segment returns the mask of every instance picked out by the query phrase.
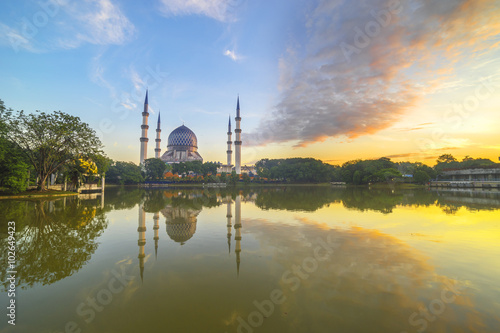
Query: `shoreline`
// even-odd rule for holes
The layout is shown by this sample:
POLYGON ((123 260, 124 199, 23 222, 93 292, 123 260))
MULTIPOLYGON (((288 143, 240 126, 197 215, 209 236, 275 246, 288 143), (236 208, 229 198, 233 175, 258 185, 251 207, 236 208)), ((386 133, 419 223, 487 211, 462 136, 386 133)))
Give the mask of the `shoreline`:
MULTIPOLYGON (((128 185, 122 185, 110 184, 105 186, 105 188, 135 188, 147 190, 176 189, 188 188, 195 189, 235 189, 275 187, 329 187, 337 189, 345 188, 372 189, 396 189, 400 190, 423 189, 431 189, 428 185, 408 184, 395 183, 391 184, 387 183, 379 183, 367 185, 354 185, 350 184, 342 185, 333 185, 329 183, 309 184, 285 184, 237 184, 234 186, 229 185, 225 187, 211 187, 204 184, 166 184, 166 186, 144 186, 144 184, 128 185)), ((0 193, 0 200, 5 199, 29 199, 72 196, 79 195, 77 192, 47 191, 47 193, 42 192, 30 193, 23 192, 19 194, 10 194, 0 193)), ((448 188, 438 188, 434 187, 433 190, 451 190, 448 188)), ((494 191, 497 189, 476 189, 476 191, 486 190, 487 191, 494 191)))
POLYGON ((57 197, 72 196, 77 195, 80 193, 65 191, 67 192, 61 191, 54 191, 57 193, 49 193, 52 191, 47 191, 47 193, 39 192, 34 193, 30 193, 22 192, 18 194, 8 194, 0 193, 0 200, 5 199, 32 199, 48 197, 57 197))

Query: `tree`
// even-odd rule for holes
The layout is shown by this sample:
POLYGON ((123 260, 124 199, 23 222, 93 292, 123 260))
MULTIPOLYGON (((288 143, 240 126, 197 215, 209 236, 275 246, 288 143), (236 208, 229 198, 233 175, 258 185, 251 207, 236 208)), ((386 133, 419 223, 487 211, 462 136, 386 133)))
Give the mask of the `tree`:
POLYGON ((90 159, 94 162, 97 167, 99 175, 104 176, 113 162, 113 160, 103 155, 99 154, 97 155, 91 156, 90 159))
POLYGON ((439 156, 436 162, 439 164, 440 163, 446 163, 457 162, 457 159, 450 154, 444 154, 440 156, 439 156))
POLYGON ((401 173, 397 170, 393 168, 388 168, 377 171, 374 175, 376 180, 380 182, 387 182, 392 181, 395 179, 403 178, 402 177, 401 173))
POLYGON ((3 152, 0 157, 0 185, 1 185, 7 188, 7 192, 15 194, 23 191, 26 189, 27 179, 26 179, 29 168, 28 164, 26 163, 24 155, 21 149, 13 143, 7 140, 0 138, 0 148, 3 152))
POLYGON ((189 171, 187 168, 186 163, 176 163, 172 165, 172 173, 177 174, 180 176, 181 176, 189 171))
POLYGON ((246 173, 245 173, 243 174, 242 175, 242 179, 245 185, 248 185, 249 184, 251 180, 250 176, 246 173))
POLYGON ((78 157, 85 158, 95 155, 103 154, 102 149, 102 144, 95 132, 89 125, 81 121, 79 117, 72 116, 60 111, 55 111, 51 113, 38 112, 27 114, 23 111, 18 111, 14 117, 12 111, 9 110, 3 113, 7 127, 7 138, 21 148, 38 176, 38 190, 46 190, 45 185, 49 175, 54 173, 66 163, 78 157))
POLYGON ((75 159, 67 162, 63 167, 63 173, 65 177, 69 178, 70 183, 75 187, 78 188, 80 184, 85 182, 85 177, 90 176, 97 175, 98 171, 98 167, 91 159, 75 158, 75 159))
POLYGON ((166 164, 161 159, 157 158, 149 158, 144 161, 144 166, 146 170, 146 178, 149 180, 155 180, 163 178, 164 173, 166 168, 166 164))
POLYGON ((7 139, 8 130, 8 126, 4 119, 7 110, 6 109, 2 100, 0 100, 0 185, 6 188, 8 192, 15 194, 25 190, 27 180, 26 178, 29 167, 25 155, 18 145, 12 142, 7 139))
POLYGON ((110 183, 121 184, 121 185, 128 184, 135 184, 140 183, 144 181, 140 167, 135 164, 131 162, 124 162, 118 161, 111 165, 107 173, 107 178, 110 183))
POLYGON ((431 178, 425 171, 421 170, 418 170, 414 175, 414 181, 419 184, 426 184, 431 178))
POLYGON ((224 172, 222 172, 220 176, 220 181, 223 183, 227 183, 227 174, 224 172))
POLYGON ((216 175, 218 166, 218 164, 213 162, 204 162, 202 166, 202 172, 204 176, 207 176, 209 174, 216 175))
POLYGON ((234 187, 239 180, 239 175, 235 173, 237 172, 233 170, 229 177, 229 184, 233 185, 234 187))
POLYGON ((354 172, 353 179, 353 184, 357 185, 361 184, 361 178, 362 180, 361 172, 358 170, 354 172))

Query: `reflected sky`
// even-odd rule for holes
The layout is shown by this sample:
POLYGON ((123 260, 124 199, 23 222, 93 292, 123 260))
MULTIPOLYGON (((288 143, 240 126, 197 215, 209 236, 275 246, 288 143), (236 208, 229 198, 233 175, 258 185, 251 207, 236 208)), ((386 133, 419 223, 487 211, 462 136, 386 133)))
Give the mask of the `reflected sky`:
POLYGON ((0 201, 0 205, 6 212, 0 223, 6 226, 6 220, 16 220, 19 234, 23 235, 19 266, 22 287, 17 296, 19 307, 16 328, 0 323, 1 332, 64 332, 68 323, 85 332, 127 332, 148 331, 195 332, 498 332, 500 327, 500 290, 498 286, 500 246, 499 193, 359 190, 361 189, 303 188, 265 188, 234 191, 220 189, 200 190, 166 190, 114 189, 107 191, 104 198, 71 198, 48 201, 0 201))

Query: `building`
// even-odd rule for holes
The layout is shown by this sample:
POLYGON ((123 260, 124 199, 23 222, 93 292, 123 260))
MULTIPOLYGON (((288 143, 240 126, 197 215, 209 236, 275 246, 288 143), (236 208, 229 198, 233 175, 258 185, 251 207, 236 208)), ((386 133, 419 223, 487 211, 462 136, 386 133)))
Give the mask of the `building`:
POLYGON ((487 168, 488 167, 468 169, 444 170, 437 180, 430 182, 430 186, 443 187, 460 187, 483 188, 500 188, 500 168, 496 166, 487 168))
MULTIPOLYGON (((160 113, 158 117, 156 132, 156 140, 155 157, 160 159, 168 164, 198 161, 203 162, 203 158, 198 151, 198 141, 194 132, 183 124, 172 131, 168 138, 167 151, 161 155, 161 128, 160 113)), ((242 166, 241 161, 242 138, 240 106, 239 95, 237 99, 235 123, 236 122, 234 147, 235 146, 234 166, 232 161, 233 155, 232 146, 233 142, 232 139, 231 116, 229 118, 228 129, 227 152, 227 159, 226 164, 222 165, 217 172, 221 172, 230 173, 234 171, 239 175, 243 173, 255 173, 254 166, 242 166)), ((149 107, 148 100, 148 92, 147 90, 142 115, 141 136, 140 140, 141 144, 140 149, 140 164, 144 164, 144 162, 147 158, 148 130, 149 107)))
POLYGON ((167 151, 162 155, 161 160, 168 164, 197 161, 203 162, 203 159, 199 153, 198 154, 197 138, 194 132, 190 129, 184 125, 182 125, 171 132, 168 139, 167 151))

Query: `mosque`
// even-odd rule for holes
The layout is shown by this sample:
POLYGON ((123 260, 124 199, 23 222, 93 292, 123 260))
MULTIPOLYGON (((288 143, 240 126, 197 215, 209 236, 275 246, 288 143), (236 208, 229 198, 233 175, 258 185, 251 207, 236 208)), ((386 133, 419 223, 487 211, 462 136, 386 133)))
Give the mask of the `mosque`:
MULTIPOLYGON (((159 158, 163 161, 168 164, 197 161, 203 162, 203 158, 198 152, 198 141, 194 132, 183 124, 172 131, 168 137, 167 151, 161 156, 161 124, 160 113, 158 117, 155 144, 156 142, 155 154, 155 158, 159 158)), ((238 95, 235 122, 236 122, 235 135, 235 166, 232 165, 232 142, 231 119, 229 116, 227 150, 227 163, 223 165, 219 168, 218 172, 223 172, 230 173, 234 170, 238 174, 242 174, 241 157, 241 148, 242 144, 241 135, 241 122, 239 96, 238 95)), ((148 92, 147 90, 142 115, 143 120, 141 125, 142 135, 140 139, 141 146, 140 149, 140 165, 147 159, 148 129, 149 108, 148 101, 148 92)), ((246 173, 252 168, 244 167, 242 172, 246 173)))

